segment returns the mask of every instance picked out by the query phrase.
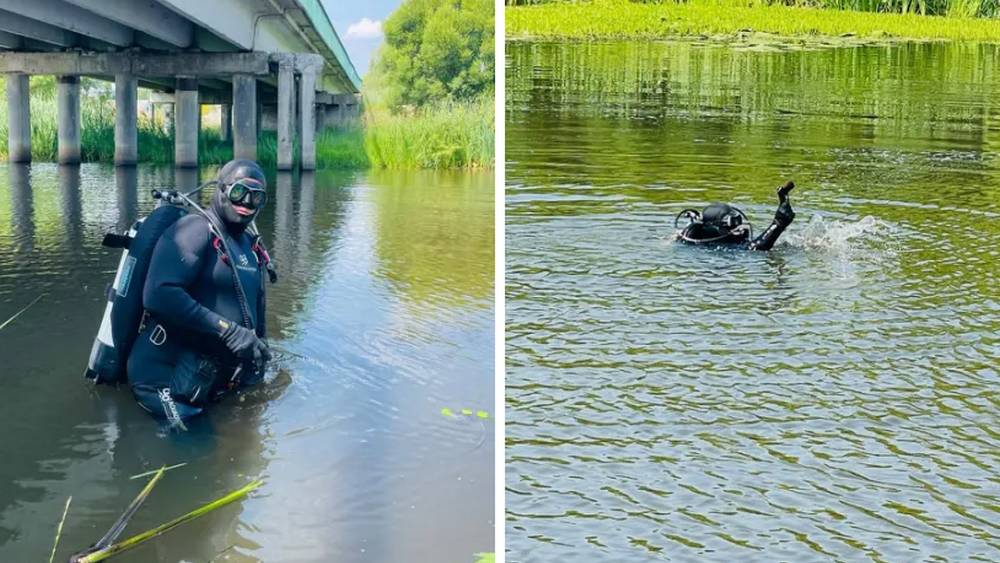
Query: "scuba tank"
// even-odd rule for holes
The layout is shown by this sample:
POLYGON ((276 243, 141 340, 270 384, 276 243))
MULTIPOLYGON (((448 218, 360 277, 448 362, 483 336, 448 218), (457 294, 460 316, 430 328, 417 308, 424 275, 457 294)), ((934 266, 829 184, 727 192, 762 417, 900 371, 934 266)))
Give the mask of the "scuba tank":
POLYGON ((130 352, 138 333, 144 312, 142 295, 146 277, 154 248, 164 231, 189 212, 184 208, 161 199, 156 207, 145 219, 140 219, 123 235, 107 233, 102 242, 104 246, 123 249, 114 281, 107 291, 107 302, 99 329, 93 344, 85 376, 96 383, 115 384, 126 382, 125 369, 130 352))

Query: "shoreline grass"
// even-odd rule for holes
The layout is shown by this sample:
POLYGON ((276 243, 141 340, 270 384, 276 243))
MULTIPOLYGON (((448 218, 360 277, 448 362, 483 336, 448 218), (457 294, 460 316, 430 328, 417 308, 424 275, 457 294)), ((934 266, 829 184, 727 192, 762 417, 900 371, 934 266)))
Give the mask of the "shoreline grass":
POLYGON ((453 102, 416 110, 410 113, 398 114, 386 109, 369 108, 364 115, 365 133, 365 150, 373 167, 396 169, 436 168, 491 168, 494 164, 494 112, 493 95, 488 95, 467 103, 453 102))
MULTIPOLYGON (((474 102, 445 104, 404 114, 395 114, 382 109, 368 108, 359 123, 323 129, 316 134, 316 162, 319 169, 418 168, 480 168, 493 166, 494 137, 492 96, 474 102)), ((106 96, 81 96, 81 161, 86 162, 114 162, 114 100, 106 96)), ((57 111, 54 88, 45 77, 39 77, 38 83, 33 82, 31 100, 32 160, 36 162, 55 162, 58 156, 57 111)), ((171 164, 174 160, 174 139, 172 133, 165 130, 161 121, 156 123, 141 115, 138 122, 138 159, 140 163, 171 164)), ((199 163, 205 165, 222 164, 233 158, 232 142, 222 140, 219 129, 203 128, 199 133, 199 163)), ((275 131, 261 131, 258 137, 258 162, 265 167, 276 166, 277 136, 275 131)), ((6 104, 0 103, 0 161, 8 158, 6 104)), ((297 141, 293 149, 297 159, 300 149, 297 141)))
POLYGON ((768 33, 783 37, 831 37, 840 39, 848 36, 853 40, 957 40, 1000 43, 1000 20, 994 19, 927 16, 913 14, 879 13, 778 5, 749 5, 745 2, 729 2, 725 0, 694 1, 687 3, 637 3, 624 0, 595 0, 587 3, 552 3, 529 6, 509 6, 505 8, 507 40, 563 40, 664 39, 697 36, 712 36, 716 39, 742 38, 747 32, 768 33))

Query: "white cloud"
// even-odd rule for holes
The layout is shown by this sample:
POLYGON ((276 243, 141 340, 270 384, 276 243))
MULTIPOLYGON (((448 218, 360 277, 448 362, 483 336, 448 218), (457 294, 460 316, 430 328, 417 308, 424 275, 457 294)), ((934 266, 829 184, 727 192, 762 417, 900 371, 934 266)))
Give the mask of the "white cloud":
POLYGON ((366 39, 377 38, 382 36, 382 21, 374 21, 364 16, 360 21, 350 24, 345 37, 349 38, 366 39))

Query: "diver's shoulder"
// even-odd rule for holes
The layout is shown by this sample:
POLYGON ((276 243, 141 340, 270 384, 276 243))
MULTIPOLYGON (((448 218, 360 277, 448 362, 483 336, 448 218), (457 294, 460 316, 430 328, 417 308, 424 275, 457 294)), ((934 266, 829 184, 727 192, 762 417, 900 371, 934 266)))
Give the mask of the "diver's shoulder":
POLYGON ((209 224, 206 218, 196 213, 188 213, 176 220, 175 227, 179 230, 203 230, 207 232, 210 230, 209 224))
POLYGON ((190 244, 208 244, 210 237, 210 227, 207 219, 195 213, 190 213, 180 218, 170 227, 174 238, 180 242, 186 242, 190 244))

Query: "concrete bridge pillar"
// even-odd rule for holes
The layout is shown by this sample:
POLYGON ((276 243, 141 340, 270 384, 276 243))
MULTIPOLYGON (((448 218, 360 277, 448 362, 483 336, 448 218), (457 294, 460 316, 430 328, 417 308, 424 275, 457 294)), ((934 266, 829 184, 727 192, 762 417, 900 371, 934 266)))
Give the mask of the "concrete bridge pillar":
POLYGON ((14 163, 25 163, 31 161, 30 101, 29 86, 29 77, 25 74, 8 74, 6 81, 6 90, 8 109, 8 161, 14 163))
POLYGON ((164 132, 168 135, 173 135, 175 131, 175 104, 172 102, 167 102, 162 104, 163 108, 164 122, 164 132))
POLYGON ((137 135, 137 80, 135 76, 130 74, 118 74, 115 78, 115 94, 116 110, 115 133, 115 151, 114 162, 116 166, 127 166, 136 165, 138 158, 137 135))
POLYGON ((176 77, 175 96, 175 167, 195 167, 198 163, 198 140, 200 116, 200 107, 198 99, 197 79, 193 77, 180 76, 176 77))
POLYGON ((229 141, 231 137, 231 104, 220 104, 220 137, 222 141, 229 141))
POLYGON ((233 126, 233 140, 234 158, 257 160, 257 130, 258 124, 256 90, 256 78, 252 75, 238 74, 233 76, 233 110, 232 114, 233 126))
POLYGON ((57 77, 57 122, 58 160, 59 164, 76 164, 80 162, 81 153, 80 138, 80 103, 79 76, 70 75, 57 77))
POLYGON ((293 59, 279 61, 278 84, 277 131, 277 169, 282 170, 289 170, 293 168, 293 134, 294 96, 294 66, 293 59))
POLYGON ((301 139, 301 166, 303 170, 312 170, 316 169, 315 138, 316 127, 315 122, 315 94, 316 70, 312 68, 307 68, 302 71, 300 83, 299 102, 301 122, 299 127, 301 139))

